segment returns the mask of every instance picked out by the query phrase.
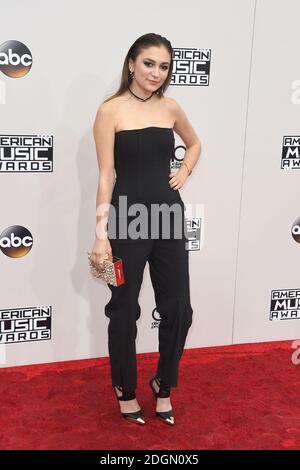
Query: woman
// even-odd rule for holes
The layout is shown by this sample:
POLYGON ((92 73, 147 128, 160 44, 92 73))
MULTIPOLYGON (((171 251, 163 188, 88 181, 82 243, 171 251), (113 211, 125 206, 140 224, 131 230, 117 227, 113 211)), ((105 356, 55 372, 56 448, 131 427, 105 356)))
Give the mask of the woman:
POLYGON ((145 265, 148 260, 157 309, 161 317, 159 328, 159 346, 160 358, 155 376, 150 379, 149 384, 156 399, 156 416, 171 426, 175 421, 170 399, 170 388, 177 386, 178 368, 188 331, 191 324, 193 311, 190 304, 187 239, 185 235, 173 238, 175 224, 171 228, 172 235, 164 239, 160 225, 158 236, 149 236, 149 219, 151 229, 158 229, 149 213, 155 204, 162 203, 168 208, 175 204, 181 211, 179 226, 184 227, 184 205, 178 191, 185 183, 200 155, 201 144, 185 114, 175 100, 164 96, 172 75, 172 47, 167 39, 153 32, 139 37, 130 48, 125 58, 119 91, 103 102, 98 110, 93 128, 99 167, 99 182, 97 196, 97 219, 96 238, 91 254, 92 263, 101 266, 103 259, 112 254, 121 258, 123 262, 125 284, 116 287, 109 284, 111 299, 105 307, 105 314, 110 320, 108 328, 108 341, 113 389, 119 402, 122 416, 134 423, 145 424, 144 415, 136 399, 137 375, 135 341, 137 332, 136 323, 141 314, 138 299, 145 265), (120 196, 127 198, 128 206, 139 202, 147 212, 141 224, 143 229, 148 226, 147 236, 143 238, 128 236, 124 238, 110 235, 110 229, 113 225, 112 210, 116 211, 116 222, 120 224, 128 220, 121 213, 120 196), (170 159, 174 153, 174 139, 173 128, 183 140, 187 149, 180 169, 174 174, 170 174, 170 159))

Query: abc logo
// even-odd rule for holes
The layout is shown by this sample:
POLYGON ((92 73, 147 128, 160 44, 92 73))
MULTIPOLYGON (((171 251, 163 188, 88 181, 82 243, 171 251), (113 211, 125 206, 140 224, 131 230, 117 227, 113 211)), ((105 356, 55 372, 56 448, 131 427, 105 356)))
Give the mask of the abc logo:
POLYGON ((177 145, 174 150, 174 154, 172 158, 172 160, 174 160, 181 163, 185 155, 186 147, 182 145, 177 145))
POLYGON ((17 258, 25 256, 31 249, 33 244, 33 239, 31 233, 25 227, 17 225, 9 227, 2 232, 0 236, 0 248, 3 253, 8 256, 13 258, 17 258))
POLYGON ((186 147, 182 145, 179 145, 175 147, 173 152, 172 153, 170 161, 170 167, 175 170, 180 168, 185 155, 186 147))
POLYGON ((298 218, 294 223, 292 227, 292 228, 291 232, 293 237, 296 242, 300 243, 300 218, 298 218))
POLYGON ((155 307, 152 312, 152 318, 156 321, 158 322, 161 321, 161 317, 159 313, 156 309, 155 307))
POLYGON ((22 43, 18 41, 10 40, 0 45, 0 69, 3 73, 9 77, 14 78, 18 78, 22 77, 27 74, 30 70, 32 65, 32 57, 31 53, 27 47, 22 43))

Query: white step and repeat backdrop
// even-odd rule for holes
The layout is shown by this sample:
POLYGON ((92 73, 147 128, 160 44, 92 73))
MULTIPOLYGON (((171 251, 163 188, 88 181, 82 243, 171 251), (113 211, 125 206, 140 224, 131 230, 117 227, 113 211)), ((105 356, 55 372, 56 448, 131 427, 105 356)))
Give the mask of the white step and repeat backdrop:
MULTIPOLYGON (((42 2, 13 0, 0 8, 5 15, 0 34, 0 194, 1 201, 0 254, 1 291, 0 302, 0 362, 2 367, 18 365, 108 356, 107 329, 109 320, 104 314, 104 306, 111 296, 106 283, 91 278, 86 253, 93 245, 95 226, 95 203, 98 179, 98 168, 92 128, 96 112, 102 101, 117 89, 124 59, 131 44, 142 34, 154 32, 169 38, 174 50, 173 77, 167 95, 175 98, 186 112, 202 143, 201 157, 186 184, 180 191, 186 206, 186 222, 189 233, 191 301, 195 316, 186 343, 186 348, 299 338, 300 312, 299 246, 300 240, 299 177, 300 159, 300 66, 298 46, 300 3, 296 0, 198 0, 185 3, 153 0, 149 6, 140 1, 107 3, 96 0, 57 0, 46 6, 42 2)), ((147 264, 139 300, 143 312, 138 322, 137 352, 158 351, 158 318, 147 264)), ((176 134, 174 158, 169 165, 179 164, 184 154, 184 144, 176 134)))

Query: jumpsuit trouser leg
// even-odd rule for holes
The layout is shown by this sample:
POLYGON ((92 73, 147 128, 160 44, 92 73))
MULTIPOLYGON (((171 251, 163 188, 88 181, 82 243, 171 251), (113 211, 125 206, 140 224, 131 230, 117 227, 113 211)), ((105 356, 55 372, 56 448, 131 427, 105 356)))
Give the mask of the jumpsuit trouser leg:
POLYGON ((134 390, 137 386, 137 376, 136 347, 135 342, 137 334, 137 328, 136 321, 140 318, 141 310, 138 300, 140 290, 143 278, 143 273, 153 242, 152 240, 121 240, 110 239, 113 255, 122 258, 125 283, 117 287, 109 284, 107 285, 111 291, 111 299, 105 306, 105 315, 109 318, 108 331, 108 346, 110 359, 112 386, 119 385, 128 390, 134 390))
POLYGON ((155 241, 155 245, 149 257, 149 265, 150 275, 155 295, 156 307, 161 319, 159 325, 159 360, 156 375, 162 379, 169 386, 176 387, 178 382, 178 371, 180 359, 182 355, 188 331, 192 323, 193 310, 190 301, 189 274, 189 251, 185 249, 185 239, 160 239, 155 241))
POLYGON ((190 303, 189 276, 189 253, 185 246, 185 239, 173 239, 117 240, 111 239, 111 243, 113 254, 123 259, 125 284, 117 287, 108 284, 111 291, 111 298, 105 307, 105 315, 110 319, 108 327, 108 343, 111 369, 112 385, 119 385, 128 390, 134 390, 137 386, 137 369, 135 340, 137 335, 136 321, 140 318, 141 310, 138 300, 145 266, 148 260, 151 280, 153 286, 157 310, 161 318, 159 326, 159 360, 157 368, 157 375, 166 383, 173 387, 177 386, 179 362, 183 351, 187 334, 192 322, 193 310, 190 303))

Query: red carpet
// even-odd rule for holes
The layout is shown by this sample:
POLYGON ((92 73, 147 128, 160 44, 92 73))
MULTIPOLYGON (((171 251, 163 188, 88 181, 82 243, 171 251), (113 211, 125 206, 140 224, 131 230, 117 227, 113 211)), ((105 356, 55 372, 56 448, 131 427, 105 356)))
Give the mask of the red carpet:
POLYGON ((158 353, 141 354, 137 356, 139 377, 137 397, 144 410, 147 424, 143 427, 127 422, 120 415, 118 405, 111 386, 109 362, 108 358, 64 362, 0 369, 1 411, 0 449, 129 449, 157 450, 180 449, 300 449, 300 366, 292 363, 292 341, 279 342, 204 348, 185 350, 181 361, 178 387, 172 389, 172 403, 175 414, 176 423, 173 428, 161 422, 154 417, 155 402, 148 384, 149 377, 154 373, 158 353))

